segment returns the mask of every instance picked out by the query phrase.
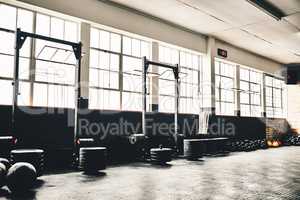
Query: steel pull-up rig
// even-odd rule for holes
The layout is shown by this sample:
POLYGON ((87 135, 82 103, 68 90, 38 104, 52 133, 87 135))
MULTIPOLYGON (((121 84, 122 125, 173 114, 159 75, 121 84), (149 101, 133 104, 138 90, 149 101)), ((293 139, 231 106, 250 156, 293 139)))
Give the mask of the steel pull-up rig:
POLYGON ((142 60, 143 69, 142 74, 143 90, 142 88, 143 100, 142 106, 143 104, 142 117, 142 129, 143 133, 146 137, 148 136, 146 128, 146 121, 147 101, 147 76, 148 70, 150 65, 171 69, 174 75, 175 81, 175 104, 174 125, 175 128, 174 133, 174 137, 175 143, 177 146, 178 134, 178 123, 179 103, 179 91, 180 87, 179 80, 179 65, 177 64, 173 65, 164 63, 151 61, 149 60, 145 57, 143 57, 142 60))
POLYGON ((19 85, 19 67, 20 51, 27 38, 30 38, 42 40, 69 46, 71 46, 76 59, 75 69, 76 73, 75 86, 75 96, 77 97, 75 100, 75 109, 74 132, 74 146, 78 133, 78 116, 79 102, 81 98, 81 66, 82 46, 81 42, 77 43, 49 37, 32 33, 24 32, 19 28, 16 30, 15 49, 14 65, 13 86, 13 93, 12 116, 12 122, 11 126, 13 134, 15 134, 16 128, 16 109, 18 105, 19 85))

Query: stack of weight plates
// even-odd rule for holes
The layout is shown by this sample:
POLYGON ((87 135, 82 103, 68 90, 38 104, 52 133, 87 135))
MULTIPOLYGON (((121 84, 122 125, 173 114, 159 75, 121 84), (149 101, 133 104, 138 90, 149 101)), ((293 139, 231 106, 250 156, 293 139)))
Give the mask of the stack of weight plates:
POLYGON ((9 158, 10 154, 10 152, 14 147, 15 143, 14 145, 14 138, 11 136, 0 136, 0 157, 2 157, 9 158))
POLYGON ((173 153, 172 149, 168 148, 154 148, 150 150, 151 157, 151 161, 154 163, 160 164, 164 164, 171 161, 172 159, 172 153, 173 153))
POLYGON ((97 171, 106 169, 106 167, 107 149, 104 147, 87 147, 85 148, 80 148, 79 159, 79 168, 83 170, 84 172, 91 173, 97 172, 97 171))
POLYGON ((20 149, 16 150, 12 150, 11 153, 11 164, 14 164, 18 162, 26 162, 32 164, 35 168, 37 172, 37 176, 41 176, 43 174, 44 168, 44 151, 40 149, 20 149))
POLYGON ((201 141, 197 139, 184 139, 184 156, 189 160, 196 160, 201 157, 202 157, 202 152, 203 154, 201 147, 201 141))

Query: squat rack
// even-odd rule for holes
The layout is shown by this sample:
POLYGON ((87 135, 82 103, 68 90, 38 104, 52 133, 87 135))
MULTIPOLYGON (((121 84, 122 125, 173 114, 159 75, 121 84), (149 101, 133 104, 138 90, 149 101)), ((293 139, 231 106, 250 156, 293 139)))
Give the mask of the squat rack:
POLYGON ((178 132, 178 123, 179 103, 179 88, 180 84, 179 79, 179 73, 180 73, 178 64, 173 65, 165 63, 160 62, 156 62, 148 60, 146 57, 143 57, 142 60, 143 69, 142 74, 142 82, 143 87, 142 89, 143 101, 142 106, 143 104, 142 117, 142 129, 144 136, 148 136, 147 132, 146 121, 147 100, 147 76, 148 70, 150 65, 152 65, 169 69, 171 69, 174 75, 175 81, 175 105, 174 124, 175 128, 174 133, 174 139, 177 146, 178 132))
POLYGON ((81 60, 82 44, 81 42, 77 43, 45 36, 27 32, 23 32, 19 27, 16 31, 15 46, 14 64, 13 85, 13 93, 12 116, 12 123, 11 125, 13 134, 15 134, 16 128, 16 109, 18 105, 19 87, 19 67, 20 51, 27 38, 39 39, 55 43, 71 46, 74 53, 76 59, 75 70, 76 75, 75 80, 75 97, 77 97, 75 100, 75 108, 74 131, 74 146, 77 137, 78 131, 78 116, 79 102, 81 98, 81 60))

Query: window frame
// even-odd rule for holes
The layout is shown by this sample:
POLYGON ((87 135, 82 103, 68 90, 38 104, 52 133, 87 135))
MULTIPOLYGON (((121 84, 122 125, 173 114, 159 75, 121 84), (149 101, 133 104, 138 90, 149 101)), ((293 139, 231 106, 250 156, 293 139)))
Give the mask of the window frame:
MULTIPOLYGON (((180 113, 187 114, 199 114, 201 109, 203 106, 203 99, 201 93, 203 90, 203 55, 200 53, 193 52, 187 49, 176 48, 163 44, 159 44, 159 61, 168 63, 173 64, 179 64, 179 71, 185 70, 188 72, 197 72, 197 83, 186 81, 180 80, 180 86, 179 103, 180 101, 179 107, 180 113), (192 95, 188 96, 186 95, 184 96, 182 91, 183 89, 181 85, 186 84, 187 87, 190 86, 196 87, 196 95, 192 95), (183 105, 184 100, 186 104, 188 101, 192 102, 196 102, 198 109, 196 110, 192 109, 188 109, 187 103, 184 108, 183 105), (185 58, 188 54, 191 59, 190 66, 184 65, 182 63, 182 55, 185 54, 185 58), (193 56, 197 57, 197 61, 198 69, 194 69, 193 64, 193 56), (161 57, 165 57, 164 53, 163 51, 167 50, 170 54, 168 59, 161 57), (175 51, 177 55, 175 57, 175 51), (170 62, 166 61, 169 60, 170 62)), ((169 84, 173 87, 172 91, 166 92, 167 93, 162 92, 161 87, 159 87, 159 99, 163 98, 166 99, 173 99, 171 105, 174 105, 171 109, 162 108, 162 102, 163 101, 159 100, 159 112, 166 113, 174 113, 175 111, 174 107, 175 105, 175 81, 173 75, 173 71, 169 76, 165 77, 159 77, 159 86, 163 80, 166 83, 163 85, 169 84)), ((166 70, 158 70, 163 72, 161 73, 166 73, 166 70)))
MULTIPOLYGON (((140 55, 142 54, 142 43, 148 44, 148 59, 151 55, 151 43, 148 41, 133 37, 117 32, 108 30, 94 26, 92 26, 91 29, 91 34, 93 28, 100 33, 100 31, 104 31, 109 33, 110 35, 114 34, 120 36, 120 50, 119 52, 111 50, 111 42, 110 45, 110 50, 99 48, 101 47, 94 47, 90 43, 90 50, 95 50, 95 51, 107 53, 117 55, 119 58, 119 62, 118 71, 113 71, 107 70, 109 71, 118 73, 118 88, 105 87, 93 86, 89 85, 89 90, 104 90, 115 91, 119 93, 119 99, 117 108, 113 109, 109 108, 109 106, 99 105, 102 103, 98 101, 96 105, 89 106, 90 109, 112 110, 133 111, 142 111, 142 105, 134 108, 131 105, 126 108, 125 95, 130 95, 137 102, 136 96, 142 95, 142 88, 140 88, 140 91, 135 91, 128 89, 124 89, 125 76, 132 77, 130 76, 138 77, 142 78, 141 74, 138 74, 124 71, 124 62, 125 58, 138 59, 140 63, 142 56, 137 56, 128 54, 124 52, 124 43, 123 41, 125 37, 131 40, 131 49, 132 47, 132 40, 137 40, 140 44, 140 55)), ((90 63, 89 69, 102 70, 99 68, 91 67, 90 63)), ((141 98, 137 98, 141 101, 142 102, 141 98)), ((99 38, 99 45, 100 43, 100 36, 99 38)), ((142 67, 142 63, 140 66, 142 67)), ((132 54, 132 48, 131 51, 132 54)), ((90 97, 91 99, 91 94, 90 97)))
POLYGON ((265 91, 266 106, 265 104, 266 110, 266 117, 269 118, 284 118, 284 102, 283 98, 284 92, 284 80, 281 78, 270 74, 264 73, 265 79, 265 84, 264 82, 265 88, 266 93, 265 91), (275 90, 279 90, 280 92, 280 102, 281 106, 280 107, 276 106, 275 100, 279 98, 277 97, 275 97, 275 90), (271 86, 266 83, 266 78, 268 77, 271 78, 272 82, 271 86), (280 87, 276 86, 276 84, 274 84, 274 81, 279 81, 280 83, 280 87), (268 96, 267 92, 268 88, 271 92, 271 96, 268 96), (269 103, 267 102, 269 97, 272 105, 268 105, 269 103), (272 113, 270 116, 268 109, 270 109, 272 113), (279 113, 281 114, 278 114, 279 113))
POLYGON ((249 67, 245 66, 240 66, 240 89, 240 106, 241 116, 244 117, 262 117, 262 92, 263 94, 262 87, 263 73, 259 71, 249 67), (242 93, 246 93, 246 94, 248 97, 248 103, 245 103, 241 101, 241 97, 242 93), (247 71, 248 73, 248 80, 241 78, 241 70, 247 71), (259 78, 258 82, 257 80, 256 82, 251 80, 251 73, 255 73, 259 78), (248 106, 249 110, 249 115, 243 114, 242 107, 244 106, 248 106), (252 96, 253 95, 258 95, 259 97, 259 104, 254 103, 252 96), (241 87, 241 83, 243 83, 247 84, 248 88, 248 90, 244 91, 241 87), (257 115, 254 114, 255 110, 255 107, 259 107, 259 114, 257 115), (259 92, 256 91, 252 89, 253 84, 259 88, 259 92))
POLYGON ((236 78, 236 70, 237 64, 227 62, 227 61, 220 59, 215 58, 215 83, 215 93, 216 115, 235 116, 235 108, 236 101, 235 99, 236 91, 234 90, 236 78), (221 66, 222 64, 229 65, 232 67, 232 76, 224 74, 221 73, 221 66), (231 83, 233 87, 232 89, 228 89, 222 86, 221 84, 223 79, 226 80, 224 79, 230 80, 231 83), (232 101, 228 100, 224 100, 221 98, 226 98, 222 96, 222 93, 226 93, 231 91, 232 95, 232 101), (228 108, 232 107, 232 109, 230 113, 222 112, 224 109, 227 110, 226 106, 228 106, 228 108), (219 77, 219 82, 221 86, 221 87, 217 84, 217 80, 219 77), (216 70, 217 68, 217 64, 219 70, 216 70))
MULTIPOLYGON (((38 44, 39 40, 35 40, 34 45, 32 48, 33 64, 32 62, 33 68, 34 73, 32 79, 32 106, 37 107, 43 107, 66 108, 75 108, 75 88, 77 83, 75 78, 76 68, 75 63, 60 62, 46 59, 42 59, 38 58, 37 49, 38 44), (72 83, 61 82, 44 80, 39 80, 37 71, 38 69, 39 62, 45 62, 50 63, 54 65, 63 65, 60 67, 72 67, 72 71, 74 74, 72 83), (46 102, 39 104, 34 100, 39 98, 35 96, 35 90, 38 85, 43 85, 47 88, 47 92, 46 102), (55 98, 51 100, 51 92, 55 92, 64 91, 60 98, 55 98), (74 92, 73 97, 70 101, 69 98, 70 94, 69 93, 71 90, 73 94, 74 92), (50 102, 55 102, 51 106, 50 102)), ((44 13, 39 12, 35 12, 35 21, 34 33, 65 40, 67 40, 66 35, 66 23, 74 23, 76 26, 76 41, 72 42, 76 42, 80 41, 80 24, 77 22, 72 20, 59 17, 44 13), (45 16, 49 18, 49 31, 47 34, 37 33, 38 25, 38 15, 45 16), (52 19, 62 20, 63 24, 63 38, 56 37, 51 35, 52 33, 52 19)), ((63 45, 57 44, 53 44, 59 48, 63 45)), ((46 43, 48 41, 40 41, 46 43)), ((75 54, 72 51, 71 55, 75 54)))
MULTIPOLYGON (((31 28, 31 32, 34 32, 35 15, 36 13, 35 11, 31 10, 21 7, 9 4, 4 2, 0 2, 0 6, 3 5, 9 7, 11 7, 15 9, 15 22, 14 27, 18 27, 19 17, 19 11, 21 10, 29 12, 32 14, 31 28)), ((20 76, 19 81, 20 79, 20 87, 22 86, 22 83, 27 84, 29 84, 29 89, 28 94, 24 93, 28 98, 25 99, 25 102, 21 102, 22 96, 22 92, 21 87, 20 90, 20 95, 18 103, 19 106, 29 106, 31 105, 30 88, 32 82, 30 79, 30 73, 25 72, 27 73, 26 78, 22 77, 22 74, 18 75, 20 76)), ((7 88, 7 92, 11 93, 10 98, 10 102, 1 102, 1 105, 6 105, 11 106, 13 103, 13 89, 12 82, 13 84, 13 79, 14 61, 12 61, 11 66, 11 74, 7 76, 1 76, 0 74, 0 80, 8 83, 9 81, 11 87, 7 88)), ((11 34, 13 35, 12 39, 13 47, 11 53, 7 52, 0 52, 0 56, 10 57, 10 59, 14 60, 15 51, 14 50, 16 29, 13 30, 6 27, 1 27, 0 25, 0 32, 6 34, 11 34)), ((26 59, 28 63, 27 64, 27 68, 26 70, 30 71, 30 64, 32 48, 33 41, 32 39, 28 39, 25 43, 25 45, 28 40, 28 47, 27 52, 30 55, 24 56, 21 48, 20 55, 20 61, 26 59)), ((20 62, 20 70, 22 67, 22 62, 20 62)))

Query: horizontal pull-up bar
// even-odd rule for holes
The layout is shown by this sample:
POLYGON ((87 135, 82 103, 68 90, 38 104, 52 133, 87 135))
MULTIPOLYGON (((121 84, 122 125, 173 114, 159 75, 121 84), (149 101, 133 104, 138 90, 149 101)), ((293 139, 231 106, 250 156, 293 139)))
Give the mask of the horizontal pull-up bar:
POLYGON ((143 73, 147 74, 149 66, 152 65, 156 66, 161 67, 167 68, 172 70, 174 74, 176 81, 178 81, 179 77, 179 65, 177 64, 174 65, 160 62, 151 61, 149 60, 144 56, 142 59, 143 61, 143 71, 144 69, 143 73))
POLYGON ((19 32, 19 33, 21 37, 28 37, 38 39, 49 41, 51 42, 63 44, 75 47, 79 45, 79 43, 72 42, 68 41, 55 38, 45 36, 31 33, 27 32, 24 32, 19 29, 16 30, 19 32))
POLYGON ((146 60, 146 63, 149 65, 153 65, 167 68, 172 69, 177 69, 178 67, 178 65, 172 65, 165 63, 157 62, 146 60))
POLYGON ((15 33, 15 31, 9 29, 3 28, 0 27, 0 31, 11 33, 15 33))

